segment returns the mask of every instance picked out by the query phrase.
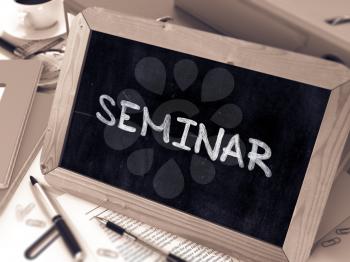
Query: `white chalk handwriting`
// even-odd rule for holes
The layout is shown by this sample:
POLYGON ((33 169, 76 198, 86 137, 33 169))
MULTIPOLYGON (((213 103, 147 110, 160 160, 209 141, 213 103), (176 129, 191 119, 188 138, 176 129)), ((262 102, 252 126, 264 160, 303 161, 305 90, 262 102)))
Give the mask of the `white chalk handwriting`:
MULTIPOLYGON (((176 122, 172 123, 170 114, 166 114, 162 123, 158 125, 151 120, 147 106, 141 108, 138 104, 124 100, 120 100, 121 110, 119 119, 118 128, 128 132, 133 133, 137 131, 136 128, 127 124, 131 117, 127 112, 127 110, 133 110, 143 112, 143 116, 142 127, 140 133, 141 136, 147 136, 148 127, 157 132, 162 132, 164 144, 171 142, 171 145, 186 151, 190 151, 193 149, 188 145, 186 144, 190 128, 195 129, 198 125, 197 132, 197 136, 193 150, 195 154, 199 154, 203 143, 208 157, 213 161, 218 160, 224 163, 228 157, 236 158, 240 168, 244 168, 245 166, 240 145, 240 138, 239 134, 235 134, 224 147, 220 150, 222 146, 222 142, 225 132, 225 128, 219 128, 215 143, 213 146, 210 144, 206 128, 203 123, 198 123, 194 120, 182 117, 177 117, 176 122), (172 124, 184 124, 184 127, 180 141, 170 141, 170 129, 172 124)), ((271 149, 266 143, 255 138, 249 138, 249 142, 251 145, 251 151, 247 154, 249 161, 247 167, 249 171, 254 170, 255 166, 260 167, 267 178, 271 177, 272 173, 270 169, 265 163, 266 160, 270 159, 272 154, 271 149), (260 148, 263 153, 258 153, 260 148)), ((115 107, 116 103, 113 98, 105 94, 104 94, 99 97, 99 102, 104 113, 109 117, 104 117, 102 113, 96 112, 97 119, 108 126, 112 126, 116 125, 116 118, 108 107, 109 106, 115 107), (107 101, 110 104, 107 106, 107 101)))

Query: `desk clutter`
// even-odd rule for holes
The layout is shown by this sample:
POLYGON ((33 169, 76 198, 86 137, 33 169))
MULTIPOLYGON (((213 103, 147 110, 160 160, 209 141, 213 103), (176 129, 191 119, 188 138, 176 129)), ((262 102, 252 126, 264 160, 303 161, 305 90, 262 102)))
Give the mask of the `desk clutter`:
POLYGON ((43 63, 43 68, 39 84, 39 88, 55 88, 65 47, 65 36, 67 32, 68 22, 67 24, 62 0, 36 1, 6 0, 1 4, 0 15, 0 44, 1 52, 4 52, 7 57, 14 59, 36 60, 43 63))
MULTIPOLYGON (((113 211, 109 209, 67 194, 57 195, 51 192, 51 196, 56 195, 56 205, 58 209, 66 219, 67 224, 71 228, 78 241, 82 246, 85 257, 84 261, 118 261, 122 262, 145 261, 151 262, 156 261, 164 261, 164 257, 144 246, 135 242, 127 237, 122 237, 110 230, 104 228, 95 218, 96 216, 106 218, 123 227, 138 237, 166 252, 172 252, 188 261, 229 262, 238 262, 238 260, 207 247, 202 246, 192 241, 148 225, 119 213, 113 211)), ((5 216, 1 218, 0 228, 2 233, 11 235, 6 242, 0 242, 3 246, 7 257, 14 260, 18 257, 15 253, 22 250, 24 259, 24 251, 45 232, 49 230, 52 224, 35 198, 28 198, 31 194, 29 176, 37 174, 40 170, 40 152, 34 160, 20 186, 13 202, 5 216), (13 252, 13 247, 16 243, 17 252, 13 252), (22 241, 18 242, 18 236, 22 236, 22 241), (17 225, 11 228, 5 225, 17 225)), ((33 261, 57 261, 55 257, 56 252, 60 251, 60 260, 71 261, 71 256, 64 243, 60 237, 56 237, 33 261)), ((45 183, 41 177, 40 182, 45 183)))
POLYGON ((90 230, 84 230, 84 242, 89 242, 88 245, 93 246, 97 256, 101 257, 112 258, 122 261, 130 262, 137 261, 166 261, 170 262, 181 261, 204 261, 212 262, 216 261, 221 262, 240 262, 236 259, 207 247, 198 244, 178 236, 154 227, 148 225, 119 213, 114 212, 106 208, 87 202, 75 197, 66 194, 58 198, 58 202, 66 210, 76 209, 70 216, 76 227, 90 230), (144 241, 153 247, 156 247, 155 250, 139 242, 135 241, 129 237, 117 235, 113 230, 105 228, 96 219, 96 217, 101 217, 114 223, 120 225, 138 239, 144 241), (88 240, 94 237, 95 235, 99 235, 103 238, 109 240, 109 245, 101 247, 98 242, 92 243, 88 240), (172 254, 171 258, 162 254, 172 254), (73 208, 79 205, 79 209, 73 208))
POLYGON ((316 7, 314 1, 310 0, 293 0, 295 1, 282 0, 276 1, 272 0, 250 1, 220 0, 216 1, 204 0, 194 0, 190 1, 182 0, 175 0, 176 5, 188 12, 219 31, 229 36, 294 51, 321 57, 350 66, 350 14, 348 10, 350 9, 350 2, 346 0, 319 0, 316 7), (259 30, 255 29, 259 26, 259 30))
MULTIPOLYGON (((9 235, 8 242, 0 238, 0 245, 12 249, 20 232, 28 232, 19 245, 25 259, 40 261, 55 261, 55 250, 67 251, 61 259, 80 261, 167 261, 298 262, 315 261, 315 256, 324 259, 336 249, 339 254, 334 261, 341 261, 348 253, 340 243, 348 243, 350 213, 342 203, 344 211, 331 216, 334 204, 347 197, 348 173, 346 141, 350 130, 350 70, 343 65, 295 53, 178 26, 166 21, 142 19, 95 7, 86 9, 74 19, 67 41, 61 41, 65 53, 59 72, 58 81, 42 149, 25 175, 5 215, 1 218, 0 231, 9 235), (17 223, 17 228, 5 226, 17 223), (332 191, 333 181, 337 191, 332 191)), ((7 82, 0 79, 0 108, 7 95, 7 82)), ((37 62, 36 80, 33 91, 38 84, 41 64, 37 62)), ((6 256, 15 260, 15 255, 7 251, 6 256)), ((6 187, 9 180, 8 174, 3 180, 6 187)))
MULTIPOLYGON (((123 226, 136 235, 145 238, 168 251, 172 251, 188 261, 201 261, 240 262, 244 261, 229 257, 217 251, 197 244, 191 241, 148 225, 119 213, 113 211, 106 206, 97 205, 68 194, 58 194, 51 189, 50 196, 56 196, 56 205, 62 213, 83 248, 86 262, 97 261, 103 262, 114 261, 155 261, 160 257, 149 250, 113 233, 109 230, 104 230, 96 220, 97 216, 107 218, 123 226)), ((40 171, 40 151, 34 159, 11 202, 6 213, 0 219, 0 229, 3 234, 10 236, 3 242, 4 238, 0 238, 0 243, 4 249, 2 256, 14 261, 18 261, 18 252, 23 252, 20 256, 24 258, 24 251, 38 238, 51 227, 51 222, 33 197, 27 197, 32 195, 29 175, 37 175, 40 171)), ((349 210, 343 213, 344 217, 334 214, 333 210, 325 210, 329 220, 333 220, 334 225, 340 224, 321 237, 322 241, 327 241, 327 247, 323 247, 319 240, 314 247, 308 262, 346 262, 349 255, 347 229, 341 222, 350 214, 349 210), (339 227, 343 231, 339 236, 336 231, 339 227), (333 239, 338 236, 342 241, 333 239)), ((71 257, 61 238, 57 237, 33 260, 38 262, 45 261, 56 261, 57 254, 60 254, 60 260, 71 261, 71 257)), ((350 186, 350 172, 339 176, 342 180, 337 181, 331 193, 329 206, 333 207, 339 201, 345 204, 340 208, 350 210, 346 204, 350 192, 344 188, 350 186)), ((40 182, 46 183, 40 176, 40 182)))
POLYGON ((13 31, 13 25, 10 29, 7 22, 3 23, 10 14, 6 13, 7 7, 10 1, 6 1, 1 7, 0 50, 0 55, 1 59, 6 59, 0 61, 1 72, 0 73, 0 120, 7 125, 0 129, 2 149, 0 153, 1 157, 0 164, 1 175, 0 206, 0 212, 2 212, 8 200, 12 195, 16 189, 26 170, 41 145, 53 96, 52 91, 56 86, 59 72, 65 48, 66 32, 66 24, 64 16, 60 17, 59 25, 59 29, 52 34, 38 36, 35 40, 26 38, 24 39, 13 31))

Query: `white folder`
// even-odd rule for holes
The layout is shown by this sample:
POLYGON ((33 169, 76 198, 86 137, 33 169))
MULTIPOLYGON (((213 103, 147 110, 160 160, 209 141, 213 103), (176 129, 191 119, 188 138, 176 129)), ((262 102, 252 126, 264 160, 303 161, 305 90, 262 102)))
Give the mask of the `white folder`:
POLYGON ((0 61, 0 79, 2 94, 0 101, 0 188, 7 188, 11 177, 23 134, 34 97, 38 82, 40 77, 42 65, 40 61, 26 60, 12 60, 10 61, 0 61))

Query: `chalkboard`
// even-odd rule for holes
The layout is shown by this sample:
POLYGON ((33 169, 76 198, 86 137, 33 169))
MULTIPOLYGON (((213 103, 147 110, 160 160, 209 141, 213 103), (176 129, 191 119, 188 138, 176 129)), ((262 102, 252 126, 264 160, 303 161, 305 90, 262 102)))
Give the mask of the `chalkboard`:
POLYGON ((350 127, 350 70, 339 64, 290 52, 179 26, 166 22, 158 22, 128 16, 99 8, 90 8, 77 15, 70 29, 65 56, 59 78, 41 155, 41 170, 50 185, 135 219, 217 250, 244 261, 275 262, 305 262, 311 250, 328 196, 339 165, 340 158, 350 127))
POLYGON ((283 245, 330 95, 330 90, 179 52, 99 32, 92 31, 72 113, 59 166, 94 179, 225 227, 281 247, 283 245))

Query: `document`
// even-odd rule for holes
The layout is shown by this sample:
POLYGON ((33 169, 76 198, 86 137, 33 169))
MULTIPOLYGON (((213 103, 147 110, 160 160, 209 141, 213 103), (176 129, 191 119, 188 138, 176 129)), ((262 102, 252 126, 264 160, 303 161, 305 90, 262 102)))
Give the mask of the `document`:
POLYGON ((94 217, 97 216, 103 217, 123 227, 131 233, 166 252, 170 252, 188 261, 199 262, 199 261, 208 262, 239 262, 239 260, 198 244, 157 228, 153 227, 131 218, 85 201, 68 194, 65 194, 57 198, 59 204, 65 212, 66 216, 76 231, 77 238, 82 242, 82 248, 87 247, 90 251, 94 252, 98 261, 108 261, 112 258, 117 259, 113 261, 137 262, 146 261, 144 262, 165 261, 163 257, 140 244, 125 237, 119 235, 101 225, 94 217))

